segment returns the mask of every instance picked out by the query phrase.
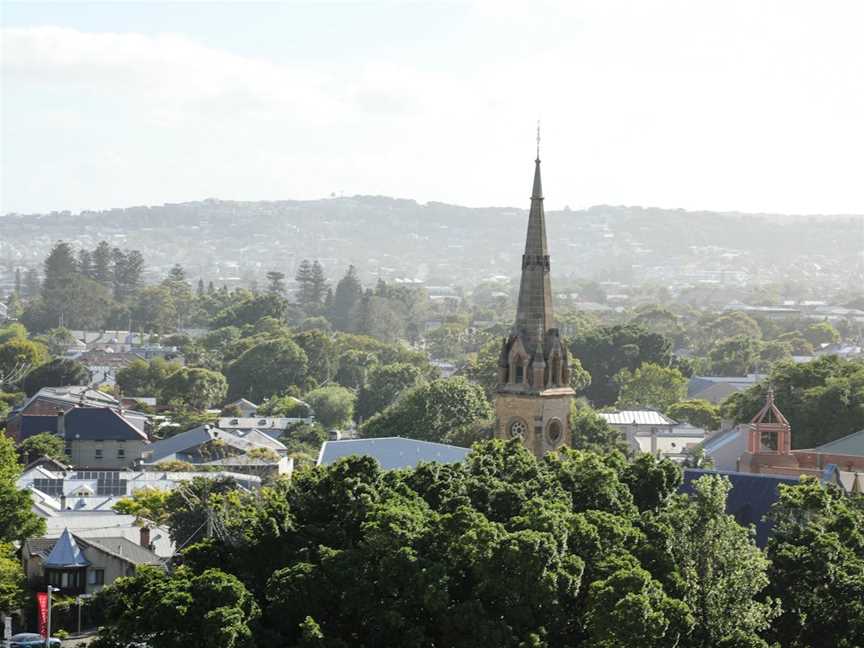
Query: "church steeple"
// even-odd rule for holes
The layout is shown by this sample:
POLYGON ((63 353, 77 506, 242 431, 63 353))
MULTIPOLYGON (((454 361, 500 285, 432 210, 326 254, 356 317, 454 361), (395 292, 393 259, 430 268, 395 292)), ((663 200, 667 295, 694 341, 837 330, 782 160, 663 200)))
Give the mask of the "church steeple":
POLYGON ((569 367, 567 350, 554 323, 550 274, 550 259, 548 251, 540 165, 538 125, 537 152, 524 252, 522 257, 520 285, 516 316, 510 335, 503 340, 498 366, 498 385, 495 403, 497 419, 496 434, 498 438, 521 437, 524 444, 538 456, 570 444, 571 437, 569 420, 570 402, 575 393, 569 385, 569 367))
POLYGON ((513 333, 521 336, 527 352, 532 356, 539 340, 537 330, 544 332, 555 327, 553 314, 550 275, 550 261, 548 252, 539 153, 539 127, 538 130, 538 146, 525 246, 522 261, 522 270, 516 318, 513 333))

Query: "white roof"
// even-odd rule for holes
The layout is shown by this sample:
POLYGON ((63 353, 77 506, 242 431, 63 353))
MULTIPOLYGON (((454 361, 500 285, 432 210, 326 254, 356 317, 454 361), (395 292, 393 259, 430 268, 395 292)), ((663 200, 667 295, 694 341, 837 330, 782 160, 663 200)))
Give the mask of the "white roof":
POLYGON ((661 426, 676 425, 677 422, 654 410, 624 410, 613 412, 598 412, 598 414, 606 420, 610 425, 634 425, 661 426))

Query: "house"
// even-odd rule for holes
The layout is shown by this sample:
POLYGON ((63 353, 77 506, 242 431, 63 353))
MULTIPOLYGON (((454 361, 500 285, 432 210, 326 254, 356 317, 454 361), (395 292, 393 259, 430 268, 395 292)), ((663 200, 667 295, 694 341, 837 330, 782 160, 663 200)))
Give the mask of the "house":
POLYGON ((226 405, 224 409, 235 408, 239 411, 240 418, 250 418, 255 416, 259 406, 256 404, 244 398, 242 398, 226 405))
POLYGON ((75 359, 86 367, 91 372, 91 380, 93 385, 106 385, 113 386, 116 382, 116 376, 117 372, 127 367, 137 360, 144 360, 143 356, 130 352, 93 349, 80 354, 75 359))
POLYGON ((687 389, 687 399, 695 399, 706 400, 714 404, 718 404, 722 402, 729 396, 734 393, 746 390, 754 385, 764 378, 763 374, 754 374, 739 377, 735 376, 693 376, 689 379, 687 389))
POLYGON ((150 443, 147 435, 127 420, 121 411, 106 407, 75 407, 57 416, 57 434, 65 439, 66 455, 69 462, 78 468, 105 469, 121 469, 130 467, 139 461, 145 448, 150 443))
POLYGON ((718 431, 704 440, 702 446, 705 456, 710 459, 716 470, 735 471, 739 469, 739 459, 746 450, 747 444, 747 432, 748 426, 742 424, 727 430, 718 431))
MULTIPOLYGON (((47 418, 56 418, 59 412, 65 412, 75 407, 105 407, 120 411, 121 407, 119 402, 110 395, 86 386, 67 386, 63 387, 45 387, 8 413, 6 434, 19 443, 28 437, 42 431, 50 431, 57 432, 56 422, 48 423, 47 418), (31 416, 44 417, 40 419, 31 421, 26 420, 31 416)), ((146 427, 147 415, 133 410, 123 410, 123 418, 143 433, 146 427)))
POLYGON ((227 431, 207 425, 203 425, 149 445, 142 459, 142 467, 148 470, 159 470, 159 464, 168 461, 179 461, 198 466, 225 467, 231 471, 258 475, 264 477, 283 475, 290 475, 293 469, 293 460, 287 457, 287 448, 268 435, 254 429, 241 435, 232 431, 227 431))
POLYGON ((316 465, 329 465, 342 458, 354 455, 373 457, 384 470, 408 468, 414 468, 421 462, 455 463, 462 462, 471 449, 444 444, 397 437, 327 441, 323 442, 316 465))
POLYGON ((120 577, 132 575, 140 565, 162 565, 161 559, 149 549, 122 537, 110 538, 84 538, 72 534, 67 528, 58 538, 33 538, 25 541, 20 552, 25 574, 30 588, 43 591, 48 584, 60 589, 60 595, 70 596, 96 593, 120 577))
POLYGON ((706 432, 700 428, 680 423, 654 410, 621 410, 623 411, 597 412, 609 425, 622 433, 631 449, 638 452, 644 452, 679 460, 683 460, 688 449, 695 446, 704 440, 706 432))
POLYGON ((272 437, 277 438, 281 437, 284 433, 294 425, 300 423, 309 423, 314 422, 314 417, 310 416, 299 416, 297 417, 220 417, 217 422, 217 428, 228 431, 249 430, 256 429, 272 437))

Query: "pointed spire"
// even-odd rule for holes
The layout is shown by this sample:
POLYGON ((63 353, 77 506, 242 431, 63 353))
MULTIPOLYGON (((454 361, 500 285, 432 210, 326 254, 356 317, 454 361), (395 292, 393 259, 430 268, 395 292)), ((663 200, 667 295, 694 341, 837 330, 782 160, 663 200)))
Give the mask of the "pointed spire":
POLYGON ((533 356, 538 343, 548 330, 555 327, 552 309, 552 299, 550 277, 550 264, 547 243, 540 168, 539 149, 539 125, 538 123, 537 144, 537 154, 525 246, 522 262, 522 271, 514 333, 519 335, 527 352, 533 356))
POLYGON ((58 539, 44 564, 45 567, 60 568, 85 567, 91 564, 84 556, 82 552, 68 528, 64 528, 64 531, 58 539))

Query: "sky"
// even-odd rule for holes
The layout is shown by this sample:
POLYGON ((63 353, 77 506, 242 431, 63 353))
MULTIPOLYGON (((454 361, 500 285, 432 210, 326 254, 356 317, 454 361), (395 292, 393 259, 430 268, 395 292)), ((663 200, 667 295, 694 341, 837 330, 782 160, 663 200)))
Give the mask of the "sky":
POLYGON ((316 199, 334 195, 372 194, 467 205, 527 207, 531 186, 537 120, 541 121, 541 155, 547 208, 582 208, 599 204, 798 214, 864 214, 864 3, 859 0, 614 0, 549 2, 376 2, 106 2, 2 2, 2 75, 0 79, 0 213, 95 209, 216 198, 238 200, 316 199))

